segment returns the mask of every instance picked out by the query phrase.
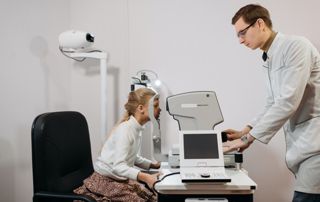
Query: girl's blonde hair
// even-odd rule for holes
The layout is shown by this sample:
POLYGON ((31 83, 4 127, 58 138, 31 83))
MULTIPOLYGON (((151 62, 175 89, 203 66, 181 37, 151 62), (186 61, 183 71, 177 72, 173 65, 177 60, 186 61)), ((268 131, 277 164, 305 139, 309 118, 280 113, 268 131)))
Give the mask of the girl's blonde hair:
POLYGON ((136 110, 139 105, 143 105, 147 104, 147 103, 152 96, 156 95, 156 92, 151 89, 147 88, 140 88, 136 90, 129 93, 127 102, 124 106, 126 111, 124 116, 121 120, 120 123, 121 123, 128 120, 131 115, 133 116, 134 115, 136 110))
POLYGON ((122 119, 115 125, 107 136, 106 139, 108 139, 116 128, 117 128, 118 125, 125 121, 129 120, 130 116, 135 114, 135 112, 138 106, 147 104, 149 100, 152 96, 156 95, 156 92, 151 89, 147 88, 140 88, 136 90, 129 93, 127 102, 124 106, 126 111, 122 119))

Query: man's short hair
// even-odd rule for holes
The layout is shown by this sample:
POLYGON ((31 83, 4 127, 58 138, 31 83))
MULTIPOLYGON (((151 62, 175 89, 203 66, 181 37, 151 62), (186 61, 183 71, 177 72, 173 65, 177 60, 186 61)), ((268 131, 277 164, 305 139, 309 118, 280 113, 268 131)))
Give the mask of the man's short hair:
POLYGON ((264 20, 265 24, 271 29, 272 29, 272 22, 270 18, 269 11, 265 8, 257 4, 249 4, 239 9, 236 13, 232 19, 232 25, 233 25, 242 17, 245 23, 249 24, 253 23, 258 19, 260 18, 264 20))

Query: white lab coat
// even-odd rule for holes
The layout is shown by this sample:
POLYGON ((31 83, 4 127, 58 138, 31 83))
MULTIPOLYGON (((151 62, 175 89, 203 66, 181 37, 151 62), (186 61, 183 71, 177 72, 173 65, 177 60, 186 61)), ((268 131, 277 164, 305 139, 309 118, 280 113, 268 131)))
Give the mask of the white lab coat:
POLYGON ((249 133, 262 143, 268 143, 280 128, 283 127, 286 139, 287 150, 286 153, 286 161, 288 168, 296 175, 296 181, 295 190, 307 193, 320 193, 320 55, 316 48, 306 39, 302 37, 293 36, 289 36, 278 33, 275 38, 268 52, 268 59, 263 65, 265 71, 267 71, 267 81, 268 93, 267 102, 263 112, 259 115, 249 124, 254 127, 249 133))

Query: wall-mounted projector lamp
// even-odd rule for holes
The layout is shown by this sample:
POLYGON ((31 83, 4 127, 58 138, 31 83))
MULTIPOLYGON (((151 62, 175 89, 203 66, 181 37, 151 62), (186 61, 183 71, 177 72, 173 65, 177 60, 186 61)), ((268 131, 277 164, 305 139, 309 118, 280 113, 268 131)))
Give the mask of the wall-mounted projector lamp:
POLYGON ((69 30, 64 32, 59 35, 59 46, 65 51, 75 51, 87 48, 92 46, 94 42, 94 36, 91 34, 86 32, 73 30, 69 30))

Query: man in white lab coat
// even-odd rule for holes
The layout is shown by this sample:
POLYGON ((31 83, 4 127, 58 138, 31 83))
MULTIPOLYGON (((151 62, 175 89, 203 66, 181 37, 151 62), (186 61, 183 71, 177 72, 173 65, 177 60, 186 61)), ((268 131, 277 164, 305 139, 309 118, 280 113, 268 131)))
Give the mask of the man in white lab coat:
POLYGON ((240 43, 254 50, 260 48, 263 52, 262 58, 264 62, 263 65, 267 77, 268 95, 264 110, 242 130, 238 131, 231 129, 226 130, 229 141, 225 145, 225 152, 239 149, 242 151, 248 147, 256 140, 258 140, 266 145, 279 129, 283 128, 285 136, 287 148, 286 155, 286 162, 288 167, 294 174, 296 178, 295 190, 293 198, 293 202, 305 202, 320 201, 320 56, 318 51, 305 37, 289 36, 272 30, 272 22, 270 18, 268 10, 259 5, 251 4, 240 8, 231 21, 234 26, 240 43))

